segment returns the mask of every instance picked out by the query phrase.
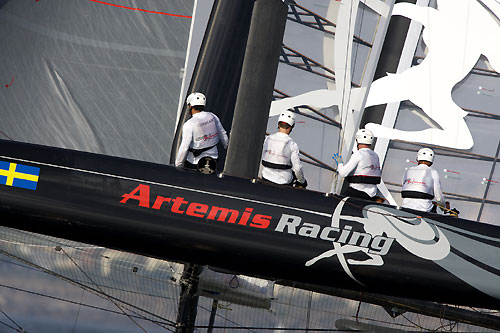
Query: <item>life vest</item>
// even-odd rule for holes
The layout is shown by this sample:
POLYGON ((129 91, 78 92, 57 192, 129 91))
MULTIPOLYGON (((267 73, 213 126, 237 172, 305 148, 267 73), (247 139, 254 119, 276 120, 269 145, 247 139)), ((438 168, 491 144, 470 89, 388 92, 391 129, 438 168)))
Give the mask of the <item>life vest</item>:
POLYGON ((379 184, 381 181, 381 171, 380 164, 378 156, 375 152, 370 149, 361 149, 357 152, 361 155, 361 159, 356 168, 352 173, 352 174, 346 177, 346 180, 351 183, 372 184, 379 184))
POLYGON ((434 186, 434 182, 432 177, 431 168, 415 167, 410 167, 406 172, 403 181, 402 191, 401 194, 403 198, 409 198, 426 199, 431 200, 434 198, 434 194, 433 190, 434 186))
POLYGON ((290 147, 288 143, 292 140, 288 135, 276 135, 279 133, 276 133, 268 136, 264 148, 262 161, 262 165, 269 168, 276 169, 282 169, 284 170, 292 168, 291 159, 291 151, 290 147))
POLYGON ((188 149, 196 156, 209 149, 217 145, 219 141, 219 135, 217 130, 215 118, 212 113, 208 112, 202 112, 203 116, 201 117, 194 117, 189 120, 193 123, 193 139, 191 143, 191 147, 188 149))

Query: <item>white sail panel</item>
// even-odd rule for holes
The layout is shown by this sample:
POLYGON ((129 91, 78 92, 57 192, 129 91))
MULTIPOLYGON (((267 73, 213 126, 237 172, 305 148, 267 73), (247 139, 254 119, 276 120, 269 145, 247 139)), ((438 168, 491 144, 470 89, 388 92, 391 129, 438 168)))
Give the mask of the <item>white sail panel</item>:
POLYGON ((168 162, 175 123, 176 113, 186 52, 194 0, 146 1, 40 1, 0 1, 0 69, 2 122, 0 128, 2 138, 157 162, 168 162))

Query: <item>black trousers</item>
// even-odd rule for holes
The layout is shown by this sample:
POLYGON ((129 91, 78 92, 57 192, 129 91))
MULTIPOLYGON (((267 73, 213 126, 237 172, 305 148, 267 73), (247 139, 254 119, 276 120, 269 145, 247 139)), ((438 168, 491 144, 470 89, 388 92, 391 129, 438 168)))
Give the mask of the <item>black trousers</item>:
MULTIPOLYGON (((197 164, 193 164, 189 162, 186 160, 184 163, 184 168, 192 170, 194 170, 198 171, 198 167, 197 164)), ((218 167, 218 159, 214 159, 216 162, 218 167)))
MULTIPOLYGON (((278 184, 276 185, 292 186, 293 186, 295 180, 295 176, 294 174, 294 179, 292 179, 292 181, 290 183, 286 184, 278 184)), ((275 183, 263 177, 262 178, 262 179, 268 182, 273 183, 275 183)))
POLYGON ((193 164, 189 162, 186 160, 184 163, 184 168, 189 169, 199 170, 198 169, 196 164, 193 164))
POLYGON ((349 186, 345 193, 342 194, 346 196, 354 197, 362 199, 371 201, 375 201, 376 196, 372 197, 371 197, 366 193, 362 191, 357 190, 349 186))

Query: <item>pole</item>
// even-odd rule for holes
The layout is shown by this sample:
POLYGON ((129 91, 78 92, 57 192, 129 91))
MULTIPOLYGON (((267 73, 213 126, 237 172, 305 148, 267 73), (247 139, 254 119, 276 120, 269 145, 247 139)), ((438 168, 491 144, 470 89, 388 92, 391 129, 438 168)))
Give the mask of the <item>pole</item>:
POLYGON ((181 279, 181 283, 182 285, 177 317, 176 326, 176 333, 190 333, 194 331, 197 312, 198 300, 197 290, 199 282, 199 276, 202 270, 202 266, 198 265, 186 264, 181 279))
MULTIPOLYGON (((214 113, 219 117, 224 128, 229 131, 231 125, 245 51, 253 6, 253 0, 240 1, 230 0, 215 0, 211 14, 193 73, 188 92, 202 92, 207 98, 206 110, 214 113)), ((170 162, 174 163, 181 139, 182 125, 191 116, 186 104, 179 120, 171 150, 170 162)), ((223 149, 219 149, 220 154, 223 149)))
POLYGON ((246 178, 256 178, 258 171, 258 164, 261 158, 262 148, 266 130, 269 110, 273 95, 273 91, 287 16, 287 6, 280 0, 255 0, 249 35, 235 109, 228 151, 225 166, 224 173, 234 176, 246 178))

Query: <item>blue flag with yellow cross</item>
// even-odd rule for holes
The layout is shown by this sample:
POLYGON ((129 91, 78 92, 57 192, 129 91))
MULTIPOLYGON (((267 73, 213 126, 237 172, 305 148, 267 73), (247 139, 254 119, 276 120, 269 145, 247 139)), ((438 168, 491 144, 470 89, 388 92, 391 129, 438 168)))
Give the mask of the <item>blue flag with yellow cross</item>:
POLYGON ((0 161, 0 184, 10 186, 23 188, 25 189, 36 190, 39 178, 40 168, 14 163, 4 161, 0 161))

